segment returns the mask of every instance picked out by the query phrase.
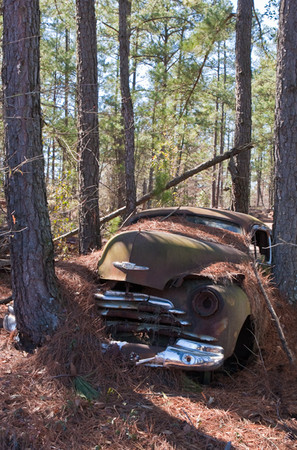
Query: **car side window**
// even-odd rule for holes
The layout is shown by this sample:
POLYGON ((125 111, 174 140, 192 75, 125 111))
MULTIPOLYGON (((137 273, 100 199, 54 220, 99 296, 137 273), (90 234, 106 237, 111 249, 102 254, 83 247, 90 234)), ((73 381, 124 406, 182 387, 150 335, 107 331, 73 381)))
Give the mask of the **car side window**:
POLYGON ((256 260, 261 264, 271 264, 271 239, 269 230, 259 228, 255 227, 252 234, 251 249, 256 260))
POLYGON ((214 228, 218 228, 230 231, 237 233, 241 233, 241 229, 240 226, 232 222, 222 220, 214 218, 210 218, 202 216, 194 215, 189 215, 189 214, 185 216, 187 221, 194 223, 198 225, 205 225, 214 228))

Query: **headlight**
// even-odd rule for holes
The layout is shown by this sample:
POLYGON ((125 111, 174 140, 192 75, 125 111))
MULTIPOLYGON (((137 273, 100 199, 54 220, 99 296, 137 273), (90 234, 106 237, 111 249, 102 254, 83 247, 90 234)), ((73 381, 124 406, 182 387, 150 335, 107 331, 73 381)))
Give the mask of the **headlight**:
POLYGON ((212 315, 218 310, 220 302, 220 297, 219 293, 212 288, 207 286, 204 286, 195 291, 192 302, 193 307, 195 312, 199 315, 203 317, 207 317, 212 315))

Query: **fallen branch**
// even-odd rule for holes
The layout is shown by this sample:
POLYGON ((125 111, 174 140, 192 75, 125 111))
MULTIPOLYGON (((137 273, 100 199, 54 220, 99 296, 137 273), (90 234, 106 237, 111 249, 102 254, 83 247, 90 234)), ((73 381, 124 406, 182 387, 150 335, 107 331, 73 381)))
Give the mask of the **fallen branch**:
POLYGON ((57 241, 65 239, 69 237, 71 237, 77 234, 79 230, 79 228, 75 228, 75 229, 62 235, 57 237, 53 239, 54 242, 57 241))
MULTIPOLYGON (((219 155, 185 172, 179 176, 174 178, 166 184, 162 190, 154 190, 146 194, 136 201, 136 207, 148 201, 152 198, 160 195, 160 193, 170 189, 175 186, 199 173, 212 167, 242 152, 253 148, 252 142, 244 145, 237 148, 233 148, 221 155, 219 155)), ((101 225, 123 214, 126 210, 126 205, 101 218, 100 219, 100 225, 101 225)), ((77 233, 79 229, 77 228, 63 235, 55 238, 54 241, 57 241, 72 236, 77 233)))
POLYGON ((296 367, 296 362, 294 357, 288 345, 280 322, 271 302, 270 301, 268 296, 265 290, 257 269, 255 263, 252 263, 253 270, 257 279, 260 289, 263 295, 268 309, 273 319, 276 326, 282 347, 289 360, 290 364, 296 367))
MULTIPOLYGON (((221 155, 219 155, 206 162, 202 163, 194 168, 189 170, 185 172, 179 176, 174 178, 166 184, 162 190, 154 190, 148 193, 136 201, 136 207, 146 202, 152 198, 169 189, 176 186, 182 182, 205 170, 214 166, 242 152, 253 148, 253 145, 250 143, 244 145, 237 148, 233 148, 221 155)), ((123 207, 105 216, 100 219, 100 224, 103 224, 124 213, 127 207, 123 207)))

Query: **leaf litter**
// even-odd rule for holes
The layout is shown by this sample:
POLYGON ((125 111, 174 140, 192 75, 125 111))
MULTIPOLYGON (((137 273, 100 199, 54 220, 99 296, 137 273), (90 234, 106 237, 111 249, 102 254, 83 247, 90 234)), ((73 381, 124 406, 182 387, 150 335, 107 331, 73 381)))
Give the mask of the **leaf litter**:
MULTIPOLYGON (((97 449, 255 449, 288 449, 297 448, 297 373, 290 365, 281 347, 272 319, 263 307, 263 301, 251 269, 237 266, 236 270, 245 270, 245 289, 255 303, 254 310, 260 317, 258 322, 267 324, 257 338, 258 346, 257 354, 246 368, 232 374, 221 371, 216 374, 209 386, 203 386, 183 372, 131 366, 118 354, 101 355, 100 343, 105 336, 103 326, 97 314, 93 293, 96 289, 96 267, 100 252, 95 252, 87 256, 75 256, 57 263, 57 273, 65 302, 65 321, 53 337, 48 339, 45 345, 31 354, 18 350, 13 339, 5 330, 0 329, 0 449, 97 449), (77 378, 94 396, 82 395, 74 388, 77 378)), ((263 274, 261 278, 284 329, 287 341, 296 358, 297 346, 296 308, 285 303, 263 274)), ((10 296, 9 273, 0 272, 0 297, 10 296)), ((218 266, 209 270, 214 278, 220 279, 223 270, 218 266)), ((0 305, 0 318, 4 316, 7 307, 0 305)), ((235 267, 230 267, 230 275, 234 272, 235 267)))

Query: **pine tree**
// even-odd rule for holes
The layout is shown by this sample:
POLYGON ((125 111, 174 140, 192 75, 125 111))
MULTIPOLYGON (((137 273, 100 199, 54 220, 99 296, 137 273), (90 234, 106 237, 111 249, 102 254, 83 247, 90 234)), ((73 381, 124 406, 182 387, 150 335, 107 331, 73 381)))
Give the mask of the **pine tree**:
POLYGON ((42 152, 40 96, 39 62, 40 13, 38 0, 21 0, 17 2, 3 1, 3 71, 5 138, 7 173, 6 182, 6 194, 8 210, 8 220, 11 231, 12 288, 18 329, 22 340, 29 341, 35 345, 41 344, 46 336, 54 332, 59 322, 59 294, 54 269, 54 254, 47 206, 44 176, 44 162, 42 152))
MULTIPOLYGON (((234 146, 237 147, 251 142, 251 44, 252 10, 253 0, 238 0, 237 7, 236 34, 236 110, 235 129, 234 146)), ((232 177, 232 208, 236 211, 247 213, 249 209, 250 189, 250 150, 239 155, 230 161, 229 169, 232 177)))
POLYGON ((95 13, 94 0, 76 0, 76 7, 77 33, 77 82, 78 126, 79 181, 79 244, 81 253, 86 253, 91 250, 99 248, 101 244, 99 217, 99 145, 98 122, 98 91, 96 22, 95 13))
POLYGON ((280 7, 279 32, 278 39, 277 66, 276 107, 275 138, 275 199, 274 222, 274 257, 275 265, 274 272, 276 281, 281 290, 287 297, 290 302, 297 302, 297 213, 297 120, 297 32, 296 28, 297 14, 296 6, 294 0, 282 0, 280 7))

